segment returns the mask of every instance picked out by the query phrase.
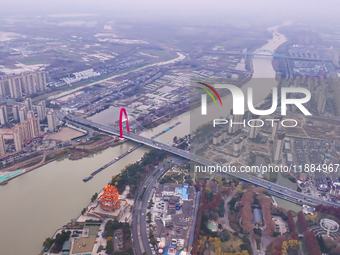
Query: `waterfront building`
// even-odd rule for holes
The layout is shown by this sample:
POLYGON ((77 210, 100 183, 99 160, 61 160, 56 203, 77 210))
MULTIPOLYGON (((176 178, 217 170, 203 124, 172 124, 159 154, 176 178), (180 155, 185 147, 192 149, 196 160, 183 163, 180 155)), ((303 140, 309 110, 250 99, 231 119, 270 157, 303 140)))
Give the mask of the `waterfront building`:
POLYGON ((100 197, 99 202, 101 209, 105 210, 106 211, 113 211, 119 208, 120 204, 119 193, 116 187, 108 184, 104 187, 102 196, 100 197))
POLYGON ((17 125, 12 128, 13 133, 13 137, 15 148, 17 152, 22 150, 22 140, 23 140, 21 135, 22 131, 21 130, 21 126, 19 125, 17 125))
POLYGON ((53 109, 51 110, 47 113, 47 117, 48 127, 49 132, 55 132, 56 130, 57 125, 56 118, 56 114, 54 110, 53 109))
POLYGON ((28 118, 28 120, 30 128, 30 132, 32 136, 32 138, 36 137, 40 135, 40 125, 39 118, 28 118))
POLYGON ((3 135, 0 135, 0 157, 4 156, 5 154, 5 141, 3 135))
POLYGON ((37 110, 38 118, 41 120, 39 121, 43 121, 46 117, 46 105, 45 101, 42 101, 38 103, 37 108, 37 110))

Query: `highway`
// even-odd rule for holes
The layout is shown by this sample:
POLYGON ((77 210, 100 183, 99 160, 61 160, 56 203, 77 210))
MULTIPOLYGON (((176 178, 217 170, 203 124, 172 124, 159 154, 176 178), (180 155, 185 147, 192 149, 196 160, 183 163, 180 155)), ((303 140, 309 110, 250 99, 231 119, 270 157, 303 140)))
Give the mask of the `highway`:
MULTIPOLYGON (((300 194, 302 193, 296 191, 290 190, 283 186, 252 176, 246 173, 240 172, 226 172, 225 174, 232 176, 266 189, 271 193, 275 195, 279 196, 289 201, 294 201, 298 204, 297 200, 301 200, 304 204, 316 205, 321 204, 331 206, 340 207, 340 204, 328 201, 305 194, 300 194)), ((210 160, 190 153, 190 152, 182 150, 166 144, 153 140, 149 138, 143 137, 133 133, 123 131, 123 137, 130 140, 146 145, 150 147, 166 151, 181 157, 195 162, 201 165, 206 166, 216 166, 217 163, 210 160)), ((69 115, 65 115, 63 116, 72 121, 101 130, 102 131, 119 136, 120 133, 119 130, 108 126, 93 122, 89 120, 83 119, 69 115)))
MULTIPOLYGON (((157 180, 167 171, 167 168, 163 168, 164 162, 154 169, 154 170, 146 179, 141 186, 136 197, 134 210, 132 218, 132 230, 133 242, 135 249, 137 255, 141 255, 144 251, 148 254, 153 254, 149 245, 151 243, 148 241, 149 235, 147 230, 146 215, 146 211, 149 198, 152 192, 157 180), (140 200, 142 194, 144 195, 140 200)), ((180 163, 181 159, 178 157, 173 157, 167 160, 168 161, 173 160, 174 163, 180 163)))

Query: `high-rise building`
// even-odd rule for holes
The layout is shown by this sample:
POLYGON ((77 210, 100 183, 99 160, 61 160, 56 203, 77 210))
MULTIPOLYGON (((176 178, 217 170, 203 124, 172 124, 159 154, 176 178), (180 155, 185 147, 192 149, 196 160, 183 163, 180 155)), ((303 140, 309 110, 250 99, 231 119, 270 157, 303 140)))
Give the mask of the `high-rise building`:
POLYGON ((21 131, 21 126, 19 125, 17 125, 12 128, 13 134, 13 136, 15 148, 17 152, 22 150, 22 140, 23 142, 21 131))
POLYGON ((245 126, 245 120, 243 120, 243 115, 235 115, 233 114, 233 110, 230 111, 229 120, 228 133, 233 134, 235 133, 243 127, 245 126))
POLYGON ((0 157, 4 156, 6 151, 5 148, 5 141, 3 135, 0 135, 0 157))
POLYGON ((17 98, 22 97, 24 92, 27 96, 28 95, 38 92, 44 91, 46 88, 46 75, 44 71, 39 71, 41 72, 33 73, 23 74, 19 76, 8 76, 0 78, 0 96, 9 96, 12 98, 17 98))
POLYGON ((20 123, 26 120, 27 120, 27 108, 24 106, 20 108, 19 111, 19 117, 20 123))
POLYGON ((274 119, 278 119, 277 121, 273 121, 272 127, 271 140, 272 141, 274 141, 280 126, 280 124, 279 126, 281 119, 282 121, 282 116, 275 116, 274 119))
POLYGON ((21 77, 23 91, 26 95, 30 95, 31 94, 36 93, 36 85, 35 87, 36 82, 33 73, 29 73, 31 74, 23 75, 21 77))
POLYGON ((44 91, 46 88, 46 75, 44 71, 40 71, 40 72, 35 73, 36 81, 36 90, 37 92, 44 91))
POLYGON ((27 119, 30 118, 34 118, 34 111, 30 110, 27 112, 27 119))
MULTIPOLYGON (((249 133, 249 138, 253 139, 257 137, 260 131, 261 126, 260 128, 259 124, 254 121, 252 121, 249 133)), ((253 115, 252 118, 254 120, 258 119, 260 117, 257 115, 253 115)))
POLYGON ((235 141, 234 146, 234 152, 236 153, 240 152, 240 151, 242 148, 242 141, 243 140, 239 139, 235 141))
POLYGON ((47 117, 48 127, 49 132, 53 132, 56 131, 57 124, 56 119, 56 114, 54 110, 53 109, 51 110, 47 113, 47 117))
POLYGON ((45 101, 42 101, 38 103, 37 108, 37 113, 40 120, 41 121, 45 119, 46 117, 46 106, 45 101))
POLYGON ((327 97, 326 96, 325 87, 323 86, 318 86, 316 90, 316 102, 317 110, 319 114, 323 114, 325 111, 326 101, 327 97))
POLYGON ((22 122, 21 123, 22 131, 21 135, 22 133, 22 140, 26 141, 32 138, 33 137, 30 124, 29 121, 24 121, 22 122))
POLYGON ((282 162, 282 153, 285 135, 285 132, 281 130, 280 130, 277 135, 274 142, 273 146, 272 155, 273 163, 277 164, 282 162))
POLYGON ((3 125, 7 123, 8 123, 8 122, 7 106, 6 105, 1 105, 0 108, 0 124, 3 125))
POLYGON ((24 100, 24 104, 28 110, 33 110, 32 101, 32 99, 31 98, 27 98, 24 100))
POLYGON ((10 95, 10 86, 11 80, 7 79, 2 79, 4 80, 0 80, 0 96, 5 96, 10 95))
POLYGON ((10 97, 13 98, 18 98, 22 97, 22 90, 21 81, 20 77, 15 77, 11 79, 10 86, 10 97))
POLYGON ((17 105, 13 105, 15 106, 12 106, 13 117, 15 121, 19 121, 19 106, 17 105))
POLYGON ((32 138, 36 137, 40 135, 40 127, 39 118, 28 118, 28 120, 30 127, 31 134, 32 138))

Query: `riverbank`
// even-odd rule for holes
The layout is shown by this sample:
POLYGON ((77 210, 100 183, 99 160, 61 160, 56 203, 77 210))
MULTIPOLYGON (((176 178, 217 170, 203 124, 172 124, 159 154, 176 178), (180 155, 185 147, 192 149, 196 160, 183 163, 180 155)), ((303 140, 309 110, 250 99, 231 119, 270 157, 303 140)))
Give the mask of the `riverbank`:
POLYGON ((1 169, 0 172, 12 172, 16 171, 20 169, 25 169, 22 173, 10 178, 5 181, 0 183, 0 185, 5 185, 10 181, 29 172, 54 161, 59 160, 63 158, 67 158, 71 160, 79 160, 93 155, 111 147, 119 146, 127 141, 116 138, 111 138, 110 140, 106 140, 101 143, 95 143, 87 145, 85 144, 81 145, 77 145, 60 148, 49 153, 45 153, 37 156, 26 161, 18 163, 7 168, 1 169))
MULTIPOLYGON (((132 164, 127 165, 119 174, 113 176, 109 184, 115 186, 118 190, 120 199, 124 200, 124 205, 121 204, 120 208, 112 212, 106 212, 105 215, 114 215, 119 209, 116 219, 120 222, 127 222, 127 218, 131 219, 132 215, 132 210, 138 191, 144 184, 144 180, 154 173, 158 166, 164 166, 169 154, 163 151, 159 151, 154 149, 144 155, 141 161, 137 161, 132 164), (138 176, 138 178, 130 177, 131 176, 138 176), (131 211, 127 213, 128 209, 131 211), (127 215, 131 215, 128 218, 127 215)), ((72 231, 77 230, 74 226, 83 226, 90 223, 100 224, 100 226, 96 240, 93 240, 93 245, 92 252, 95 252, 99 247, 98 243, 105 243, 106 240, 101 238, 100 234, 105 228, 106 220, 111 218, 111 216, 104 218, 94 210, 98 205, 98 199, 102 196, 103 188, 100 191, 95 193, 86 207, 84 207, 82 211, 75 220, 65 225, 63 229, 72 231)), ((49 245, 46 249, 49 249, 49 253, 53 249, 53 245, 54 240, 61 229, 60 227, 52 236, 52 238, 45 238, 51 241, 49 245)), ((170 163, 165 165, 170 168, 170 163)), ((85 242, 91 243, 90 239, 85 242)), ((73 243, 74 239, 70 238, 73 243)))

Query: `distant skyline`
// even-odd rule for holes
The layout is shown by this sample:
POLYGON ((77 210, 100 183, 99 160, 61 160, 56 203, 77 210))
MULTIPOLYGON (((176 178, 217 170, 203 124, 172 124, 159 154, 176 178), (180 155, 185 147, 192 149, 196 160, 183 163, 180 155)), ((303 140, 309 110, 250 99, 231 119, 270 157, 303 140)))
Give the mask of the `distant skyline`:
POLYGON ((122 1, 112 0, 57 0, 47 0, 43 1, 37 0, 14 0, 8 1, 2 0, 0 13, 3 15, 20 15, 24 14, 39 15, 43 15, 55 13, 97 13, 110 14, 119 16, 130 15, 140 18, 152 19, 163 18, 173 19, 180 18, 185 18, 185 16, 206 19, 210 19, 237 16, 242 16, 249 15, 252 17, 256 16, 260 18, 278 17, 293 19, 298 18, 308 18, 323 19, 331 17, 337 17, 340 4, 337 0, 320 1, 318 0, 282 0, 278 1, 268 0, 259 0, 255 1, 251 0, 212 0, 208 1, 198 0, 126 0, 122 1))

